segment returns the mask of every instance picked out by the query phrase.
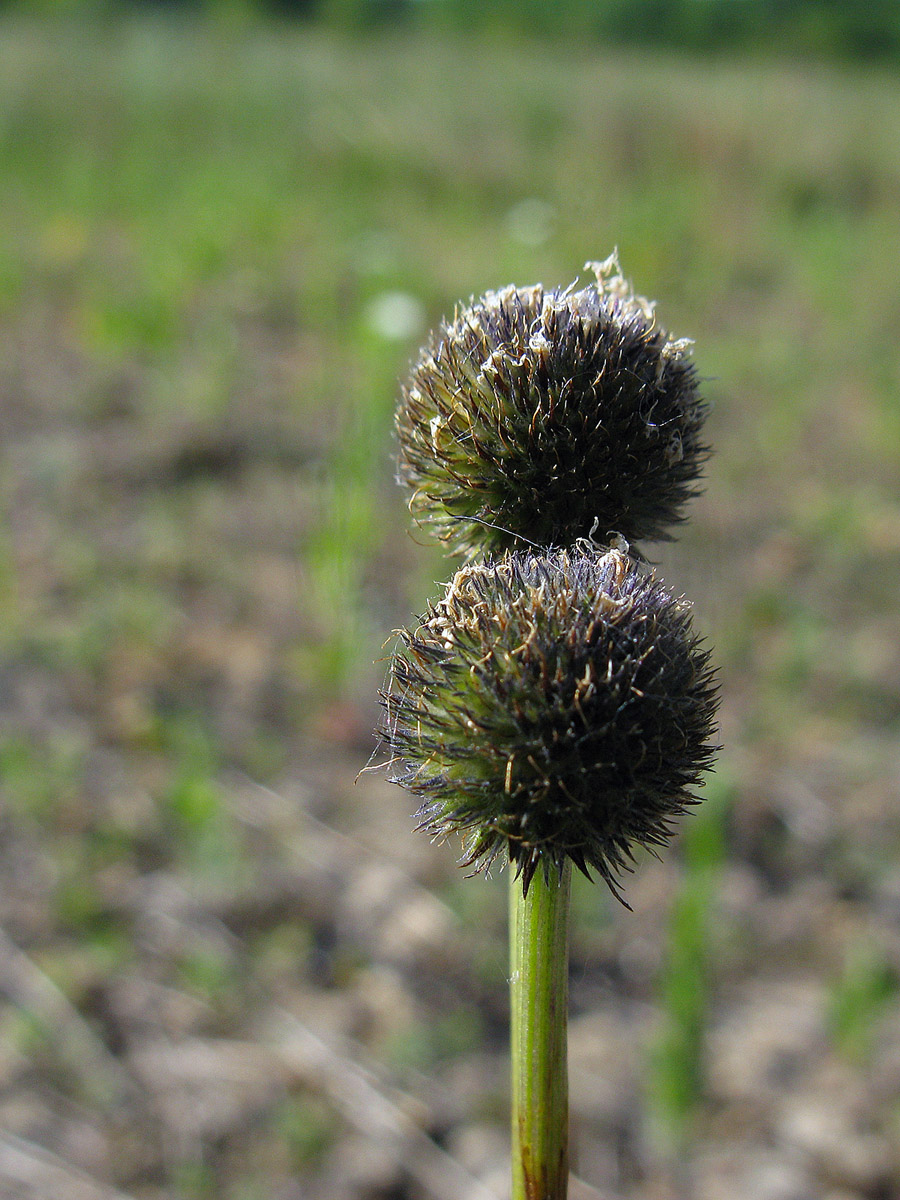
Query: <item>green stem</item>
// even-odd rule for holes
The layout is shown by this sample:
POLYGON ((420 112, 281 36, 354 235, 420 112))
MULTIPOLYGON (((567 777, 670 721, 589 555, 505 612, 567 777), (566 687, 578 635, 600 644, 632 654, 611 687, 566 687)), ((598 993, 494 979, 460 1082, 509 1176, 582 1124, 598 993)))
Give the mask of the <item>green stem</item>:
POLYGON ((568 919, 571 871, 568 861, 560 874, 552 867, 548 883, 541 867, 535 873, 525 897, 521 879, 510 869, 512 1144, 512 1200, 565 1200, 568 1188, 568 1091, 567 1058, 568 964, 568 919))

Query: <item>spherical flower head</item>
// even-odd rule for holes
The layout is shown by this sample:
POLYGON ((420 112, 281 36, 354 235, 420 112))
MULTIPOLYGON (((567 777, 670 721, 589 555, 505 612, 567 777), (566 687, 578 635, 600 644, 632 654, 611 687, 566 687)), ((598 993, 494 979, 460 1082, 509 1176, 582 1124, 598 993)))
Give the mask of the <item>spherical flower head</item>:
POLYGON ((395 779, 421 798, 420 826, 437 835, 460 831, 465 837, 465 864, 486 868, 505 850, 527 889, 536 869, 560 868, 568 858, 586 874, 596 871, 618 895, 615 878, 628 864, 636 845, 659 847, 671 836, 671 820, 695 800, 692 790, 712 763, 716 691, 708 654, 692 631, 689 607, 618 549, 600 555, 584 545, 538 557, 526 552, 463 567, 415 630, 402 631, 382 699, 385 715, 383 733, 395 779))
POLYGON ((571 545, 580 537, 617 532, 632 544, 669 537, 669 526, 681 520, 684 504, 695 493, 707 450, 700 437, 706 408, 697 396, 697 375, 687 353, 690 341, 674 339, 656 323, 653 304, 631 292, 614 257, 593 265, 597 281, 581 290, 546 291, 540 285, 488 293, 438 330, 412 370, 397 416, 400 451, 399 478, 410 490, 413 515, 455 551, 469 556, 534 546, 571 545))

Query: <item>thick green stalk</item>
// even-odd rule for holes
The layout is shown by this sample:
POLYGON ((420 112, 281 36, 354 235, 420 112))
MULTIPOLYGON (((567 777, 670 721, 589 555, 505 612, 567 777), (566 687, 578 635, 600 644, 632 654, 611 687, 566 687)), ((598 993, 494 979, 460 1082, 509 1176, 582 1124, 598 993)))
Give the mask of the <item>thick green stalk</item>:
POLYGON ((568 1092, 567 1053, 568 977, 568 921, 571 869, 568 861, 560 874, 551 868, 549 883, 540 867, 531 880, 527 895, 523 895, 522 880, 510 869, 512 1144, 512 1200, 565 1200, 568 1188, 568 1092))

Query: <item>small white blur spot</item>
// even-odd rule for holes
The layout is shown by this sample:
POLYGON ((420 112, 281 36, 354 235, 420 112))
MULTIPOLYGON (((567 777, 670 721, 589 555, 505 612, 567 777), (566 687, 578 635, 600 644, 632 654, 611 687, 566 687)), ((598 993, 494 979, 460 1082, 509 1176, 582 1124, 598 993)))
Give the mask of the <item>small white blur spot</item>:
POLYGON ((538 246, 547 241, 552 232, 554 213, 552 206, 539 198, 527 198, 513 205, 506 214, 505 223, 508 234, 514 240, 525 246, 538 246))
POLYGON ((421 333, 425 325, 426 316, 424 306, 414 295, 400 291, 385 291, 375 296, 367 305, 365 311, 365 320, 370 329, 382 338, 392 341, 405 341, 421 333))

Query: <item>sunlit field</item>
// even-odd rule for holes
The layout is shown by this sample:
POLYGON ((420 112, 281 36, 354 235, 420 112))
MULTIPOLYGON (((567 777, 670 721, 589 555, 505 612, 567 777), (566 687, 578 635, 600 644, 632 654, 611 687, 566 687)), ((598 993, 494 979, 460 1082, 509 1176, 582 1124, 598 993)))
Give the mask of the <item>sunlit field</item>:
POLYGON ((484 1200, 507 1190, 505 880, 464 879, 453 847, 412 832, 411 799, 367 765, 391 630, 420 612, 453 567, 411 524, 393 474, 392 415, 399 379, 430 327, 471 295, 512 282, 568 285, 617 246, 623 269, 676 336, 690 336, 711 408, 706 486, 678 542, 651 548, 665 579, 690 596, 721 667, 723 749, 705 799, 662 862, 643 856, 627 886, 629 913, 599 885, 576 887, 572 953, 572 1109, 576 1197, 847 1200, 900 1193, 900 140, 900 79, 855 69, 613 53, 603 48, 397 35, 347 39, 304 27, 133 22, 71 26, 0 22, 0 821, 0 1194, 11 1197, 158 1200, 484 1200))

